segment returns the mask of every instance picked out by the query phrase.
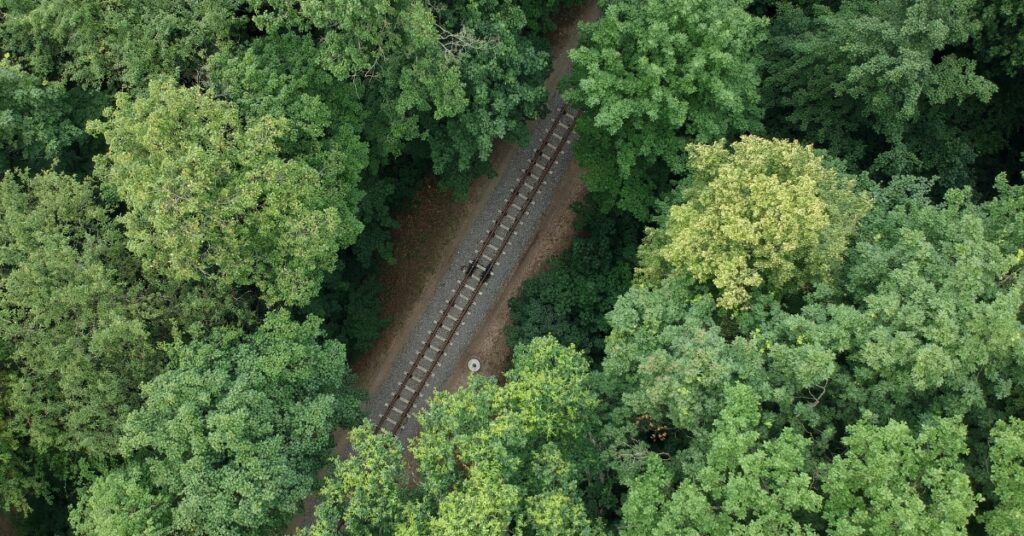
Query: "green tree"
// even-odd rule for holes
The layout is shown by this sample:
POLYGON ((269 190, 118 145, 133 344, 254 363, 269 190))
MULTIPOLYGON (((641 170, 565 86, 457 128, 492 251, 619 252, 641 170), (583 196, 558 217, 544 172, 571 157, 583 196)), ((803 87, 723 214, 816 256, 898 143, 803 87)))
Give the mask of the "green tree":
POLYGON ((222 329, 189 342, 179 341, 166 347, 172 366, 143 386, 144 405, 127 417, 119 445, 126 464, 104 475, 86 489, 72 516, 73 525, 81 534, 112 535, 185 533, 194 534, 263 534, 284 524, 315 485, 315 473, 329 452, 331 433, 337 425, 353 425, 359 417, 359 400, 346 364, 344 345, 332 340, 322 340, 318 319, 312 318, 300 324, 290 320, 286 312, 269 313, 261 327, 251 336, 234 329, 222 329))
POLYGON ((417 416, 422 429, 409 448, 416 461, 416 488, 405 491, 401 451, 394 439, 373 438, 369 422, 353 432, 354 457, 336 465, 336 472, 325 485, 312 534, 331 534, 339 527, 352 534, 410 534, 459 535, 492 534, 514 530, 520 534, 600 534, 600 527, 591 519, 587 488, 602 471, 589 433, 595 424, 596 397, 587 385, 587 360, 579 351, 561 346, 548 336, 515 348, 514 368, 507 373, 505 385, 499 387, 493 378, 471 377, 468 385, 454 393, 436 392, 428 409, 417 416))
MULTIPOLYGON (((926 415, 951 416, 968 414, 967 424, 988 430, 992 423, 994 410, 1020 408, 1020 399, 1012 393, 1024 380, 1020 357, 1024 354, 1024 331, 1020 314, 1024 307, 1024 282, 1017 275, 1024 260, 1018 245, 1003 241, 1003 224, 1013 224, 991 216, 990 205, 1020 199, 1020 187, 1005 189, 1000 199, 980 206, 970 202, 968 190, 948 190, 943 203, 932 203, 925 195, 931 182, 904 178, 875 196, 877 208, 864 219, 844 270, 844 303, 813 307, 803 314, 821 326, 826 323, 846 334, 841 344, 847 371, 841 381, 845 385, 839 390, 840 408, 869 408, 884 419, 894 418, 914 424, 926 415)), ((843 420, 853 421, 857 416, 849 413, 843 420)))
MULTIPOLYGON (((288 120, 269 116, 243 122, 237 106, 195 89, 184 89, 167 80, 152 82, 145 93, 134 99, 120 93, 116 106, 105 113, 108 120, 89 124, 91 130, 106 137, 110 152, 97 159, 97 176, 123 200, 128 210, 120 219, 125 225, 129 249, 140 258, 146 269, 179 281, 212 280, 226 286, 256 285, 268 304, 304 305, 317 293, 325 273, 333 268, 339 249, 352 243, 362 228, 354 213, 361 194, 356 187, 358 164, 322 172, 315 164, 335 164, 338 157, 314 163, 303 158, 282 159, 277 142, 290 128, 288 120)), ((357 161, 363 148, 355 149, 357 161)))
POLYGON ((810 441, 786 427, 774 438, 763 438, 764 432, 772 428, 772 422, 761 414, 758 398, 749 386, 737 384, 726 388, 724 408, 706 437, 695 443, 692 456, 683 456, 684 461, 673 463, 674 471, 657 456, 649 456, 645 472, 626 484, 630 487, 623 505, 623 517, 620 533, 624 535, 695 535, 775 534, 816 535, 812 522, 808 523, 821 508, 822 499, 812 488, 812 477, 807 471, 810 441), (681 480, 673 492, 673 473, 678 474, 681 480))
POLYGON ((343 526, 346 533, 359 535, 386 534, 396 534, 404 518, 404 511, 412 494, 406 473, 401 444, 393 435, 385 433, 375 433, 372 423, 367 421, 350 431, 349 438, 352 450, 350 456, 344 459, 335 459, 333 474, 326 479, 319 492, 320 502, 316 508, 316 523, 301 534, 309 536, 332 536, 338 533, 338 527, 343 526))
POLYGON ((352 82, 361 102, 366 103, 369 114, 364 124, 363 139, 369 142, 371 153, 371 171, 375 171, 390 158, 400 153, 408 141, 421 136, 420 113, 428 113, 438 120, 458 114, 468 105, 457 65, 446 59, 435 14, 423 0, 401 0, 343 1, 308 0, 298 4, 289 2, 268 2, 269 9, 258 12, 254 17, 257 26, 267 33, 275 33, 286 27, 302 33, 313 31, 322 34, 317 58, 323 68, 339 80, 352 82))
POLYGON ((829 167, 812 149, 795 142, 745 137, 727 149, 724 144, 689 146, 689 175, 680 196, 687 201, 671 208, 664 229, 663 245, 654 254, 664 259, 672 268, 689 272, 697 282, 711 282, 719 293, 718 303, 722 308, 733 309, 746 305, 753 290, 794 295, 810 287, 812 283, 826 281, 841 261, 850 236, 870 205, 866 194, 854 192, 854 180, 829 167))
POLYGON ((439 121, 424 120, 434 174, 438 175, 441 187, 454 190, 457 195, 464 196, 473 178, 491 171, 489 160, 495 140, 510 138, 524 141, 527 137, 524 119, 537 118, 547 97, 543 83, 549 67, 548 55, 538 48, 535 42, 522 36, 527 23, 523 10, 515 3, 496 0, 484 0, 470 3, 456 2, 437 8, 440 43, 448 60, 458 66, 467 102, 466 107, 457 114, 439 121))
POLYGON ((1008 421, 999 421, 990 432, 993 444, 990 453, 992 480, 995 485, 995 492, 998 499, 993 510, 985 514, 984 520, 987 533, 993 536, 1010 536, 1016 533, 1024 523, 1024 421, 1011 417, 1008 421))
POLYGON ((592 203, 576 208, 577 214, 575 225, 578 234, 569 250, 548 262, 546 270, 526 281, 519 294, 509 302, 511 319, 506 335, 510 348, 536 337, 550 334, 564 344, 572 344, 584 351, 595 361, 600 361, 604 354, 604 339, 610 330, 605 315, 613 306, 617 297, 629 288, 638 245, 641 237, 641 226, 634 218, 619 211, 600 213, 592 203))
POLYGON ((70 120, 70 101, 66 89, 59 83, 52 84, 27 72, 18 65, 5 59, 0 61, 0 94, 5 95, 4 102, 0 106, 0 169, 4 170, 17 166, 30 166, 34 168, 45 168, 61 157, 65 150, 80 140, 84 132, 70 120))
POLYGON ((846 451, 825 467, 822 486, 825 497, 823 514, 829 525, 828 533, 839 536, 857 534, 879 535, 912 533, 944 535, 965 534, 967 524, 982 497, 972 491, 970 480, 964 472, 960 458, 967 453, 966 428, 954 419, 943 419, 926 425, 915 435, 905 423, 891 421, 882 427, 865 421, 850 425, 843 441, 846 451))
POLYGON ((558 11, 566 7, 582 4, 583 0, 519 0, 518 4, 526 15, 528 23, 527 28, 535 33, 546 32, 555 29, 555 24, 552 18, 558 11))
POLYGON ((986 146, 974 143, 962 123, 963 105, 988 102, 998 88, 976 72, 976 61, 957 53, 957 49, 978 33, 980 26, 976 17, 975 0, 845 0, 835 9, 820 4, 807 11, 784 5, 773 22, 764 87, 770 117, 777 118, 779 131, 817 143, 859 166, 886 175, 938 173, 955 184, 969 179, 969 167, 986 146))
POLYGON ((151 299, 145 286, 137 282, 138 269, 125 249, 124 239, 108 212, 94 201, 94 184, 48 171, 38 175, 6 173, 0 182, 0 342, 3 372, 4 433, 22 444, 16 463, 30 463, 32 451, 45 456, 52 472, 78 474, 104 470, 116 454, 116 439, 125 414, 139 403, 137 386, 160 370, 163 361, 153 344, 150 319, 160 318, 158 302, 151 299))
POLYGON ((990 0, 976 3, 982 27, 975 49, 982 58, 1000 65, 1007 74, 1017 75, 1024 64, 1024 5, 1010 0, 990 0))
POLYGON ((141 87, 149 77, 160 74, 186 79, 198 76, 204 58, 242 31, 245 18, 237 14, 245 4, 245 0, 149 0, 127 3, 105 0, 60 0, 42 3, 24 0, 4 1, 4 17, 0 24, 0 41, 38 75, 72 81, 87 87, 118 89, 125 85, 141 87))
POLYGON ((368 164, 368 147, 358 138, 364 118, 363 104, 359 102, 354 86, 340 82, 317 62, 318 48, 309 34, 281 33, 255 39, 232 51, 222 51, 210 57, 205 66, 213 91, 236 105, 243 122, 256 122, 268 116, 287 120, 287 127, 276 141, 281 156, 288 159, 300 157, 327 177, 326 182, 350 183, 368 164))
MULTIPOLYGON (((972 203, 969 189, 950 190, 939 204, 928 198, 935 181, 903 176, 872 192, 873 208, 861 217, 846 252, 828 274, 806 275, 807 286, 794 297, 754 292, 744 310, 723 309, 713 285, 699 282, 689 271, 673 269, 657 252, 670 243, 662 230, 652 232, 641 247, 639 276, 607 316, 611 328, 602 369, 594 379, 603 397, 601 438, 619 481, 631 488, 629 518, 638 532, 658 530, 662 511, 672 521, 696 513, 701 502, 675 503, 677 483, 701 470, 691 465, 711 453, 707 435, 728 406, 727 387, 740 381, 761 401, 763 423, 804 436, 808 464, 829 464, 835 452, 856 449, 861 458, 897 442, 887 437, 913 438, 910 428, 925 430, 903 454, 883 454, 880 461, 862 460, 857 474, 847 474, 823 494, 832 509, 827 517, 835 534, 852 534, 878 519, 877 533, 960 531, 974 514, 976 488, 995 503, 990 477, 998 490, 1002 472, 989 473, 988 432, 996 421, 1020 413, 1024 401, 1015 390, 1022 382, 1020 362, 1024 353, 1022 283, 1024 256, 1020 248, 1019 208, 1024 191, 1001 178, 996 181, 998 197, 983 204, 972 203), (873 483, 871 490, 843 491, 844 486, 862 486, 866 474, 886 475, 893 471, 888 464, 921 472, 904 487, 896 481, 873 483), (865 409, 893 423, 890 429, 863 424, 860 432, 853 427, 865 409), (867 493, 906 506, 907 511, 849 501, 867 493), (930 467, 943 467, 936 458, 957 470, 930 480, 930 467), (675 461, 658 469, 648 467, 652 454, 675 461), (908 525, 889 525, 905 518, 908 525)), ((661 223, 670 225, 672 209, 666 209, 661 223)), ((794 518, 817 527, 814 516, 794 518)), ((676 206, 694 200, 694 195, 681 196, 676 206)), ((680 530, 670 521, 666 533, 680 530)))
POLYGON ((759 130, 761 114, 758 93, 759 48, 767 21, 746 13, 747 0, 650 0, 638 1, 603 1, 604 16, 596 22, 581 24, 581 45, 569 54, 575 68, 565 100, 584 111, 578 124, 577 155, 586 171, 584 179, 590 191, 599 195, 605 208, 615 206, 642 219, 647 216, 656 195, 668 185, 669 172, 680 175, 685 169, 685 144, 692 141, 707 143, 722 137, 759 130))

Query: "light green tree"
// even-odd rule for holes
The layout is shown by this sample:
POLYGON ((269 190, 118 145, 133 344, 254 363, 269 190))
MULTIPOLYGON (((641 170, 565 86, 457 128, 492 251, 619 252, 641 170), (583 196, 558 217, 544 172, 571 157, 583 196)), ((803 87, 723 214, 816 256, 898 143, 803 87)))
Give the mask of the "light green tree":
POLYGON ((350 431, 351 454, 344 459, 335 459, 333 474, 326 479, 318 494, 320 501, 316 509, 316 523, 301 533, 307 536, 334 536, 342 525, 347 533, 357 535, 396 534, 404 520, 404 511, 413 493, 402 455, 403 447, 395 436, 386 433, 376 434, 372 424, 368 421, 350 431))
POLYGON ((664 230, 664 243, 655 253, 676 269, 688 272, 697 282, 711 282, 719 293, 718 304, 727 310, 745 306, 754 291, 796 294, 828 279, 842 258, 858 222, 871 206, 866 193, 855 192, 855 181, 832 168, 811 148, 795 142, 745 137, 728 148, 723 144, 689 146, 689 176, 680 195, 686 201, 670 208, 664 230))
POLYGON ((586 172, 584 179, 590 191, 600 195, 606 208, 614 205, 642 219, 647 217, 656 195, 667 186, 669 173, 680 174, 685 170, 685 145, 690 142, 707 143, 722 137, 759 130, 761 115, 758 92, 759 48, 767 21, 746 13, 747 0, 666 0, 624 1, 607 0, 601 3, 604 13, 598 22, 581 24, 581 45, 570 53, 575 70, 564 98, 584 112, 578 124, 580 137, 575 150, 586 172))
POLYGON ((415 489, 405 489, 404 463, 396 440, 373 437, 369 422, 352 432, 354 456, 336 465, 335 473, 323 487, 316 522, 308 534, 332 534, 341 527, 350 534, 455 535, 495 534, 510 531, 520 535, 601 534, 601 526, 590 517, 594 501, 584 486, 604 474, 590 433, 596 424, 596 395, 588 388, 587 360, 581 353, 546 336, 515 348, 513 369, 507 372, 505 385, 499 387, 493 379, 473 376, 465 387, 454 393, 436 392, 428 408, 416 416, 423 428, 409 447, 416 462, 415 489))
POLYGON ((129 249, 140 258, 146 269, 178 281, 208 280, 235 286, 256 285, 268 304, 304 305, 318 292, 324 274, 334 266, 338 250, 354 241, 362 227, 354 212, 361 194, 356 187, 356 166, 349 166, 344 175, 321 171, 302 158, 283 159, 276 141, 289 131, 288 120, 267 116, 243 122, 236 105, 223 101, 197 89, 186 89, 165 80, 151 82, 146 92, 135 98, 120 93, 115 107, 107 112, 107 121, 90 123, 90 131, 104 135, 110 151, 97 159, 96 176, 123 200, 128 210, 120 219, 125 226, 129 249))

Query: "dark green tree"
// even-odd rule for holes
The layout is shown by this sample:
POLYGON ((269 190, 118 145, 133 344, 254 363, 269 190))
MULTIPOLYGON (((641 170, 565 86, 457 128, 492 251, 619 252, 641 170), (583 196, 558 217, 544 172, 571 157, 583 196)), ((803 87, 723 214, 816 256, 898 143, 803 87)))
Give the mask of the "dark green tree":
POLYGON ((4 18, 0 22, 0 38, 6 47, 35 74, 74 82, 90 88, 120 89, 125 86, 142 87, 148 78, 159 74, 190 80, 200 76, 202 61, 220 46, 239 36, 244 27, 245 0, 147 0, 125 3, 108 0, 60 0, 42 3, 25 0, 4 1, 4 18))
POLYGON ((980 31, 974 0, 845 0, 836 8, 818 4, 807 10, 783 5, 773 21, 764 88, 772 130, 817 143, 858 166, 885 175, 940 173, 950 183, 965 183, 977 155, 990 149, 973 141, 961 106, 989 102, 998 87, 976 72, 976 62, 956 51, 980 31))
POLYGON ((71 101, 64 86, 59 83, 49 83, 44 79, 30 74, 16 64, 5 59, 0 61, 0 95, 6 96, 0 106, 0 171, 16 167, 48 168, 53 161, 59 159, 67 149, 80 141, 84 133, 70 118, 71 101))
POLYGON ((641 237, 641 225, 629 215, 617 210, 602 214, 592 203, 574 208, 577 212, 576 229, 580 236, 575 239, 570 249, 550 261, 545 271, 527 280, 518 296, 509 301, 511 319, 506 334, 510 348, 536 337, 551 334, 564 344, 572 344, 584 351, 596 362, 603 358, 604 340, 610 329, 604 315, 613 307, 616 298, 628 289, 632 276, 637 247, 641 237))
POLYGON ((153 344, 151 320, 160 317, 159 302, 152 300, 145 285, 138 283, 139 271, 126 249, 124 239, 109 213, 94 201, 94 184, 48 171, 40 175, 6 173, 0 183, 0 351, 3 371, 4 432, 6 445, 19 445, 5 464, 5 472, 22 465, 34 466, 33 457, 43 457, 52 473, 64 478, 93 474, 108 467, 116 455, 117 436, 126 413, 139 404, 138 385, 159 371, 164 361, 153 344))

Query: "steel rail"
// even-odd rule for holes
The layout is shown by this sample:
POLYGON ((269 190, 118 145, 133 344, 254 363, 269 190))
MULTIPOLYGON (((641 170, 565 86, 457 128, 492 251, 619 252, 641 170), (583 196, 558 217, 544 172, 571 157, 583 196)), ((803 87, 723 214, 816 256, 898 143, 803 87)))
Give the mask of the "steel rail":
POLYGON ((380 432, 388 421, 394 425, 388 430, 396 434, 401 431, 433 374, 436 367, 482 289, 486 278, 475 274, 478 268, 483 268, 481 260, 494 237, 499 239, 496 252, 489 262, 496 263, 512 238, 519 223, 531 205, 536 194, 544 184, 573 131, 577 114, 563 103, 551 124, 511 192, 498 218, 494 220, 470 264, 469 270, 463 275, 431 331, 390 400, 386 405, 375 427, 375 432, 380 432), (520 195, 527 200, 514 216, 510 216, 511 209, 520 195), (460 297, 467 301, 456 318, 451 312, 460 297), (448 331, 447 335, 439 336, 440 329, 447 329, 444 322, 449 318, 455 318, 454 324, 448 331), (436 354, 427 368, 420 367, 430 349, 436 354), (526 196, 522 195, 522 191, 532 176, 538 179, 526 196), (566 130, 555 145, 552 141, 560 127, 566 130), (408 401, 401 397, 406 389, 412 393, 408 401), (422 378, 416 378, 415 373, 417 369, 426 371, 422 378), (548 146, 556 148, 550 156, 543 152, 548 146), (506 228, 502 222, 507 218, 512 218, 512 223, 506 228), (439 348, 434 348, 432 343, 436 338, 441 340, 439 348), (536 166, 542 168, 539 177, 532 172, 536 166), (498 236, 498 228, 505 228, 505 237, 498 236), (400 401, 406 404, 406 408, 400 410, 396 407, 400 401), (413 379, 419 385, 414 388, 408 387, 413 379), (475 276, 477 281, 475 287, 468 285, 475 276), (470 292, 468 297, 461 295, 468 287, 470 292), (540 164, 541 157, 547 158, 546 164, 540 164), (568 118, 568 123, 563 123, 563 118, 568 118))

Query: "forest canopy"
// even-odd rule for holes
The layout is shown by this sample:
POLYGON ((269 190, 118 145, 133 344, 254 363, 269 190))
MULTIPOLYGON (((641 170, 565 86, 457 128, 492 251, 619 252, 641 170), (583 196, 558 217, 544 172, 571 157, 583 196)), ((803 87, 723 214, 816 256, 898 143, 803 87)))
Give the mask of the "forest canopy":
POLYGON ((307 535, 451 535, 1020 534, 1024 522, 1024 8, 1016 0, 393 0, 8 1, 0 2, 0 499, 18 534, 278 534, 292 528, 307 535), (524 141, 553 90, 580 113, 573 148, 588 195, 574 207, 576 235, 509 303, 510 364, 499 378, 473 374, 462 389, 438 392, 417 416, 421 431, 408 441, 374 431, 351 365, 382 333, 381 268, 394 261, 391 232, 429 184, 465 200, 472 182, 490 174, 495 141, 524 141), (576 29, 580 42, 564 54, 572 68, 554 90, 544 85, 553 67, 551 39, 576 29), (336 429, 348 429, 347 456, 333 456, 336 429), (293 521, 314 494, 316 512, 299 527, 293 521))

